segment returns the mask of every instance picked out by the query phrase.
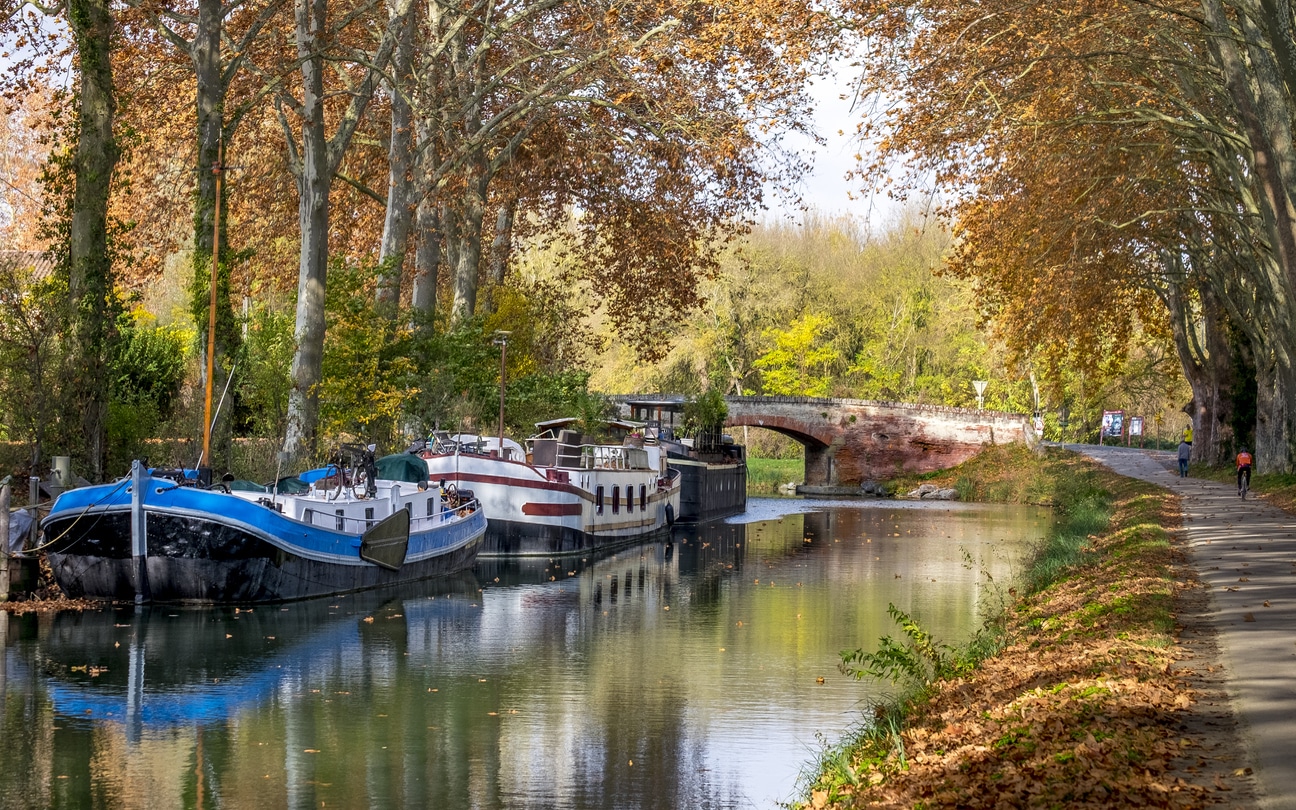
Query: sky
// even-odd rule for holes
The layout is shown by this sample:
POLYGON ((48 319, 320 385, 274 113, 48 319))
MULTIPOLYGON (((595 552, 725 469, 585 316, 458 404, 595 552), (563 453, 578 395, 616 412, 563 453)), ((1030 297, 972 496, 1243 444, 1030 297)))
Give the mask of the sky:
MULTIPOLYGON (((787 138, 787 144, 803 151, 814 163, 799 187, 806 208, 825 215, 848 215, 872 228, 883 227, 898 213, 899 205, 884 194, 873 193, 863 188, 859 180, 846 181, 846 174, 856 167, 855 154, 861 154, 868 160, 867 146, 856 143, 854 133, 862 112, 852 109, 850 97, 854 69, 842 62, 835 75, 813 81, 808 91, 815 103, 814 128, 825 141, 821 146, 805 138, 787 138)), ((771 219, 803 221, 804 211, 783 201, 770 189, 766 197, 769 210, 766 215, 771 219)))

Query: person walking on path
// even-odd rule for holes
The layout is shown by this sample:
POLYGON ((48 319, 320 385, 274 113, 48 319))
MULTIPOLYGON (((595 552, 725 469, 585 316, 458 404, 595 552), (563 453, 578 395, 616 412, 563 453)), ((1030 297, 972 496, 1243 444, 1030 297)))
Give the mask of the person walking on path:
POLYGON ((1244 445, 1241 449, 1236 459, 1237 467, 1237 483, 1239 495, 1244 494, 1243 483, 1245 477, 1246 488, 1249 489, 1253 460, 1252 456, 1244 445))
POLYGON ((1181 441, 1178 447, 1178 464, 1180 477, 1187 477, 1189 462, 1191 454, 1191 444, 1187 441, 1181 441))

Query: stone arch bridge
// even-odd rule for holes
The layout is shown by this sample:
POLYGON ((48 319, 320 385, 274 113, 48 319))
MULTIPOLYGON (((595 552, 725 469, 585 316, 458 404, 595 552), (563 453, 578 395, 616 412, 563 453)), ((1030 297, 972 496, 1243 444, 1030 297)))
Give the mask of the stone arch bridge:
MULTIPOLYGON (((729 428, 745 426, 772 430, 796 440, 805 447, 805 487, 853 489, 868 481, 890 478, 900 473, 923 473, 951 467, 973 456, 986 445, 1020 441, 1033 444, 1037 438, 1027 415, 973 409, 848 399, 772 396, 726 396, 729 414, 726 424, 729 428)), ((658 395, 615 397, 621 401, 663 397, 658 395)))

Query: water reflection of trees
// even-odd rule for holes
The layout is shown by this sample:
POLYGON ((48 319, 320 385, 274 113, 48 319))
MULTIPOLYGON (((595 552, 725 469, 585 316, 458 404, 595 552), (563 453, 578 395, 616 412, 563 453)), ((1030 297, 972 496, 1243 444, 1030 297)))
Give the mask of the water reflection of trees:
POLYGON ((801 717, 820 711, 826 688, 813 685, 837 651, 891 632, 884 605, 922 601, 924 612, 956 633, 974 616, 975 591, 953 581, 967 578, 957 547, 1012 528, 1004 519, 862 510, 839 510, 747 525, 717 524, 594 557, 489 562, 456 593, 352 597, 243 611, 122 610, 12 623, 4 660, 0 806, 177 806, 278 807, 331 806, 621 807, 744 806, 751 803, 750 786, 729 763, 735 719, 760 702, 801 717))

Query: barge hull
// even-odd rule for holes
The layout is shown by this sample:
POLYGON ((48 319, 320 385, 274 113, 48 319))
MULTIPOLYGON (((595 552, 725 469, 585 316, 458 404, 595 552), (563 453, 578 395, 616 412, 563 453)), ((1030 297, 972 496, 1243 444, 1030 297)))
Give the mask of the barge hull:
POLYGON ((603 551, 642 542, 670 537, 669 526, 659 526, 633 534, 601 535, 588 533, 566 526, 496 519, 491 518, 480 553, 481 557, 540 556, 567 556, 603 551))
MULTIPOLYGON (((447 575, 471 567, 480 549, 484 532, 484 518, 466 529, 465 541, 452 548, 420 557, 414 553, 396 572, 366 562, 313 559, 287 551, 237 526, 200 518, 148 513, 148 553, 145 559, 145 583, 138 582, 138 564, 130 554, 128 514, 104 514, 99 521, 86 521, 94 527, 76 537, 77 528, 71 526, 71 541, 47 556, 59 586, 71 598, 119 600, 140 596, 150 601, 169 603, 218 604, 283 602, 412 582, 447 575)), ((46 530, 56 536, 69 527, 56 520, 46 530)))

